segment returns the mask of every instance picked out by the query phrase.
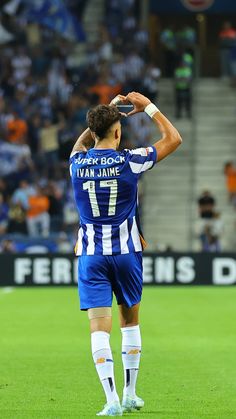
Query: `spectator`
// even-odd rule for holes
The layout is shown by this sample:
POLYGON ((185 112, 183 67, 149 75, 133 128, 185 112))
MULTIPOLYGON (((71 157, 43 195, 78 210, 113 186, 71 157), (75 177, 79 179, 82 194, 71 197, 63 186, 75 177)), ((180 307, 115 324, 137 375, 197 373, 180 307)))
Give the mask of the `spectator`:
MULTIPOLYGON (((67 109, 69 120, 70 128, 68 129, 73 130, 71 129, 76 130, 76 134, 74 135, 77 135, 78 131, 82 130, 85 128, 85 124, 86 116, 89 106, 88 98, 86 96, 80 95, 74 95, 76 94, 72 95, 68 103, 68 107, 67 109)), ((63 118, 64 120, 63 116, 60 120, 60 130, 65 124, 65 120, 64 123, 63 125, 63 118)), ((60 132, 59 130, 59 134, 60 136, 60 132)))
POLYGON ((100 60, 104 61, 111 62, 113 57, 113 46, 108 32, 106 28, 107 27, 101 27, 100 42, 98 45, 98 56, 100 60))
MULTIPOLYGON (((0 83, 1 89, 3 93, 4 97, 12 98, 14 96, 15 90, 15 84, 12 76, 7 73, 3 73, 1 78, 0 79, 0 83)), ((2 70, 4 71, 3 68, 2 70)))
POLYGON ((48 211, 50 218, 50 231, 53 232, 61 231, 62 229, 63 217, 63 199, 61 190, 57 187, 56 183, 52 181, 50 181, 45 189, 45 191, 49 201, 49 207, 48 211))
POLYGON ((8 239, 3 240, 0 244, 0 253, 6 254, 11 253, 9 254, 14 253, 16 252, 15 245, 13 241, 8 239))
POLYGON ((32 64, 32 74, 34 77, 38 77, 42 74, 45 74, 47 71, 48 66, 49 62, 48 58, 42 46, 43 45, 37 44, 33 49, 31 52, 32 64))
POLYGON ((177 39, 178 50, 181 51, 187 51, 191 52, 191 55, 194 55, 194 51, 196 43, 196 32, 194 28, 190 26, 186 25, 179 31, 178 31, 176 35, 177 39))
POLYGON ((149 35, 147 29, 141 25, 139 25, 139 26, 135 32, 134 33, 134 41, 138 44, 138 48, 141 48, 143 51, 143 48, 147 48, 148 46, 149 39, 149 35))
POLYGON ((125 10, 124 17, 122 21, 122 31, 124 32, 124 36, 127 40, 128 39, 134 34, 136 27, 137 24, 136 19, 131 9, 127 14, 127 10, 125 10))
POLYGON ((185 66, 190 68, 191 70, 192 72, 193 70, 193 66, 194 62, 193 57, 189 52, 185 51, 182 55, 182 60, 185 66))
POLYGON ((158 82, 160 78, 161 74, 161 72, 159 68, 152 64, 149 64, 146 68, 144 73, 143 82, 143 94, 149 98, 152 102, 156 102, 154 101, 157 100, 158 94, 158 82))
POLYGON ((111 72, 112 76, 116 79, 118 83, 123 84, 125 84, 127 76, 127 67, 122 55, 120 54, 116 54, 114 58, 113 62, 111 65, 111 72))
POLYGON ((211 226, 207 225, 206 225, 202 234, 201 233, 202 251, 205 252, 220 252, 221 250, 218 236, 213 233, 211 226))
POLYGON ((160 36, 160 40, 163 46, 164 58, 164 75, 167 77, 173 77, 174 74, 174 70, 176 66, 177 51, 177 44, 176 35, 172 27, 168 27, 162 31, 160 36))
POLYGON ((11 64, 13 71, 13 77, 16 82, 22 81, 29 75, 31 67, 31 60, 26 51, 21 45, 16 51, 11 60, 11 64))
POLYGON ((59 128, 58 124, 54 124, 52 120, 48 118, 46 118, 43 123, 43 127, 40 131, 39 136, 40 144, 40 148, 43 153, 45 157, 46 163, 46 165, 44 173, 49 177, 51 176, 56 164, 58 160, 58 132, 59 128))
POLYGON ((21 205, 21 207, 25 210, 27 210, 29 207, 29 197, 35 193, 35 189, 31 186, 29 184, 27 180, 22 180, 21 182, 20 180, 19 188, 17 188, 14 192, 12 196, 12 203, 21 205))
POLYGON ((192 74, 192 70, 182 60, 175 70, 175 92, 176 96, 175 101, 175 114, 178 119, 182 117, 182 111, 185 109, 188 118, 191 118, 192 114, 192 96, 191 92, 192 74))
POLYGON ((60 62, 61 61, 54 61, 54 62, 51 68, 48 73, 48 91, 53 100, 58 100, 60 104, 65 104, 68 102, 70 95, 72 91, 72 87, 69 81, 65 71, 63 67, 60 62))
POLYGON ((123 11, 121 7, 120 6, 120 1, 118 0, 106 0, 105 4, 106 8, 106 13, 107 17, 106 19, 108 23, 108 29, 110 33, 113 38, 118 37, 121 31, 121 23, 123 19, 123 11))
POLYGON ((2 194, 0 192, 0 234, 4 234, 6 232, 8 223, 8 214, 9 208, 6 202, 4 202, 4 198, 2 194))
POLYGON ((215 199, 209 191, 204 191, 201 195, 198 200, 199 210, 199 214, 200 218, 196 221, 196 233, 199 238, 201 243, 201 247, 202 251, 210 252, 219 251, 221 250, 221 245, 220 241, 222 236, 223 230, 223 222, 220 213, 215 210, 215 199))
POLYGON ((224 172, 226 179, 226 185, 228 193, 229 201, 236 209, 236 168, 235 164, 231 161, 230 161, 225 164, 224 172))
POLYGON ((51 96, 49 95, 47 91, 47 87, 43 84, 42 88, 41 89, 40 96, 37 96, 36 99, 36 107, 38 108, 40 112, 40 116, 42 119, 43 120, 53 120, 54 116, 53 109, 53 101, 51 96))
POLYGON ((58 152, 59 160, 63 162, 68 162, 68 160, 72 150, 76 136, 75 130, 71 127, 71 124, 67 124, 67 123, 64 117, 63 116, 59 124, 58 137, 58 152))
POLYGON ((98 98, 98 102, 102 104, 109 104, 113 97, 120 93, 121 89, 121 85, 117 83, 113 84, 109 78, 110 77, 106 74, 105 76, 100 76, 96 84, 90 88, 90 93, 92 93, 96 94, 98 98))
POLYGON ((7 125, 7 138, 11 143, 20 144, 25 143, 26 141, 27 131, 28 129, 26 121, 19 117, 18 113, 17 111, 13 111, 12 116, 12 118, 8 120, 7 125))
POLYGON ((230 51, 230 69, 231 81, 231 85, 232 87, 236 87, 236 42, 235 45, 233 45, 230 51))
POLYGON ((145 67, 145 63, 144 61, 139 55, 136 51, 130 51, 130 52, 126 58, 125 63, 126 61, 126 68, 128 81, 128 85, 127 87, 129 91, 135 90, 139 90, 140 88, 140 79, 142 79, 143 72, 145 67))
POLYGON ((234 29, 230 21, 225 21, 222 26, 222 28, 219 34, 220 48, 221 73, 222 78, 223 77, 229 77, 231 73, 230 65, 231 61, 231 49, 236 43, 236 30, 234 29))
POLYGON ((3 178, 0 178, 0 193, 3 197, 3 200, 6 201, 8 197, 7 185, 3 178))
POLYGON ((215 199, 211 193, 207 190, 205 190, 201 195, 198 200, 199 210, 199 214, 200 218, 205 219, 211 219, 214 217, 215 209, 215 203, 216 203, 215 199))
POLYGON ((48 213, 50 204, 49 200, 44 191, 43 188, 38 185, 35 194, 29 197, 29 208, 27 212, 27 223, 29 235, 34 237, 41 236, 46 237, 49 235, 50 225, 50 218, 48 213))
POLYGON ((39 143, 40 141, 40 135, 41 119, 39 113, 33 113, 29 119, 28 126, 28 135, 29 145, 32 155, 33 161, 37 164, 38 159, 38 155, 40 151, 39 143))
POLYGON ((19 203, 15 204, 11 203, 10 205, 9 214, 9 218, 7 232, 8 234, 14 233, 18 234, 27 235, 28 232, 26 222, 26 212, 19 203))

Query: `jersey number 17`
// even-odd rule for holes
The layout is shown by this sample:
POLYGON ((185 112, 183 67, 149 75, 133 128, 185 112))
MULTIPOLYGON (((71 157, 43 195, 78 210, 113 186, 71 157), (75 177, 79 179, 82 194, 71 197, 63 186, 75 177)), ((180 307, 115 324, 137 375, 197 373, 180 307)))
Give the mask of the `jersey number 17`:
MULTIPOLYGON (((108 216, 114 216, 116 212, 117 193, 118 191, 118 184, 117 180, 113 179, 115 180, 104 180, 99 182, 99 187, 102 188, 110 188, 109 204, 108 209, 108 216)), ((97 199, 95 185, 95 181, 88 181, 83 183, 83 190, 87 190, 89 195, 89 199, 92 211, 93 217, 98 217, 100 216, 100 212, 97 199)))

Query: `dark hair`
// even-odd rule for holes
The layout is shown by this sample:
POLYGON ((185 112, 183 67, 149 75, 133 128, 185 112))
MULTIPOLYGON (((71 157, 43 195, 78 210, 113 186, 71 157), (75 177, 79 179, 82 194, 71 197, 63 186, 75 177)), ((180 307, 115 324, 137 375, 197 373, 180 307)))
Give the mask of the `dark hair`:
POLYGON ((104 137, 111 126, 116 122, 120 120, 120 116, 118 108, 114 105, 99 105, 94 108, 90 109, 87 113, 87 115, 86 119, 89 127, 91 131, 95 133, 100 139, 104 137))

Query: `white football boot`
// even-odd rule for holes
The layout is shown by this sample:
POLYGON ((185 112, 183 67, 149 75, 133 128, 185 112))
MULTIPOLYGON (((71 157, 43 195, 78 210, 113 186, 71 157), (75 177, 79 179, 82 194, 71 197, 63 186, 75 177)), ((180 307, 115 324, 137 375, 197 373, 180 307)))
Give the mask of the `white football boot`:
POLYGON ((139 397, 135 395, 136 396, 131 396, 125 395, 127 396, 123 396, 122 405, 122 407, 123 413, 128 412, 133 412, 141 409, 144 405, 144 401, 139 397))
POLYGON ((106 404, 101 412, 97 413, 97 416, 122 416, 122 409, 119 401, 115 401, 113 402, 108 404, 108 403, 106 404))

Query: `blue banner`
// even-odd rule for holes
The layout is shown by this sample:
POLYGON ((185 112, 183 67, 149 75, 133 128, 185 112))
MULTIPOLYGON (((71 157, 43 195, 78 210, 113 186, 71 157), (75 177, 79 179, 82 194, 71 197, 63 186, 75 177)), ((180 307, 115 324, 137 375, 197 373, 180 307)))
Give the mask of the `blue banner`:
POLYGON ((85 41, 85 35, 83 30, 80 24, 74 16, 70 12, 67 8, 62 0, 37 0, 33 2, 28 0, 24 0, 25 6, 25 11, 24 13, 27 20, 31 22, 36 22, 40 24, 49 28, 58 33, 63 37, 73 41, 85 41))

